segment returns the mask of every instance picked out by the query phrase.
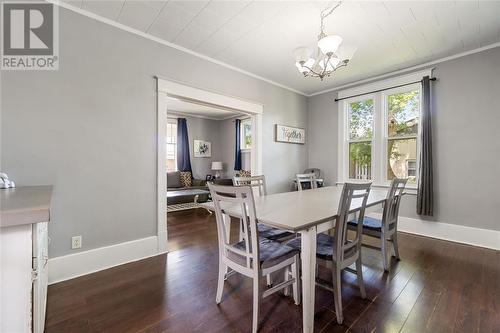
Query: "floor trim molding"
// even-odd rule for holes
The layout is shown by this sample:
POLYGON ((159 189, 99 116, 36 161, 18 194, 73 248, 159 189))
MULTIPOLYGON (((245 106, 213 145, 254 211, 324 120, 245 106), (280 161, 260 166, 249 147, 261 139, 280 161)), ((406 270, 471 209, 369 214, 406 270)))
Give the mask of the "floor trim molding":
MULTIPOLYGON (((49 284, 53 284, 110 268, 161 254, 158 250, 158 235, 126 242, 49 259, 49 284)), ((500 250, 500 231, 476 228, 445 223, 428 221, 406 217, 399 217, 398 231, 439 239, 497 250, 500 250)), ((381 219, 381 213, 370 213, 369 215, 381 219)))
POLYGON ((144 238, 107 246, 49 259, 48 263, 49 267, 49 284, 53 284, 106 269, 127 263, 154 256, 160 254, 158 250, 158 236, 144 238))
MULTIPOLYGON (((496 250, 500 250, 500 231, 470 227, 440 222, 426 221, 424 220, 399 216, 398 230, 402 232, 414 234, 444 240, 465 244, 492 249, 496 250)), ((381 213, 370 213, 369 215, 377 218, 381 218, 381 213)))

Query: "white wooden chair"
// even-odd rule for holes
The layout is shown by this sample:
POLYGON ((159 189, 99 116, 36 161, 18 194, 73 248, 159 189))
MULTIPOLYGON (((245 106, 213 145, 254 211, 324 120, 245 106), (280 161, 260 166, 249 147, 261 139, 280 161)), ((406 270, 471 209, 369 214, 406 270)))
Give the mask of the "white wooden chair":
MULTIPOLYGON (((367 216, 364 217, 362 228, 363 234, 369 236, 380 239, 380 248, 364 244, 363 246, 382 251, 384 271, 389 271, 389 266, 388 249, 387 242, 391 242, 394 250, 394 256, 399 260, 399 254, 397 238, 397 227, 399 212, 399 208, 402 196, 408 179, 400 179, 397 178, 393 179, 385 201, 381 220, 367 216)), ((357 219, 348 222, 348 228, 351 230, 356 230, 359 224, 357 219)))
POLYGON ((293 285, 293 296, 296 304, 300 304, 300 293, 299 272, 300 266, 299 251, 284 244, 267 239, 261 239, 257 230, 257 223, 253 192, 250 186, 233 187, 208 184, 214 202, 218 233, 219 251, 219 268, 216 301, 217 305, 221 302, 225 278, 234 273, 238 273, 253 279, 253 317, 252 332, 257 332, 259 321, 259 305, 261 299, 281 290, 286 290, 293 285), (230 217, 224 213, 225 204, 241 208, 241 219, 246 222, 243 224, 243 240, 233 244, 230 240, 230 217), (262 291, 260 282, 262 277, 283 269, 285 270, 285 277, 284 281, 271 288, 262 291), (226 274, 228 268, 232 270, 226 274))
MULTIPOLYGON (((253 189, 257 189, 259 196, 263 196, 267 195, 266 181, 264 175, 258 175, 260 176, 240 177, 233 177, 233 186, 249 186, 253 189)), ((264 238, 270 239, 275 241, 282 242, 287 241, 295 237, 295 233, 261 224, 258 224, 259 237, 264 238)), ((270 286, 272 285, 272 279, 271 275, 267 275, 267 285, 270 286)), ((240 241, 242 238, 241 232, 242 228, 240 228, 240 241)), ((254 195, 256 191, 254 190, 254 195)))
MULTIPOLYGON (((345 269, 357 275, 357 280, 361 296, 364 300, 366 296, 362 272, 361 252, 362 236, 362 223, 367 200, 372 183, 358 184, 347 183, 344 185, 338 209, 338 216, 335 223, 334 237, 321 233, 317 235, 317 253, 316 253, 318 265, 331 267, 332 273, 333 288, 325 283, 319 281, 315 284, 334 292, 334 297, 335 311, 338 323, 342 324, 343 320, 341 278, 341 272, 345 269), (347 226, 350 207, 353 199, 361 199, 362 201, 358 219, 360 222, 355 237, 350 240, 347 237, 347 226), (357 269, 354 271, 348 267, 355 263, 357 269)), ((294 248, 300 248, 301 244, 300 238, 296 238, 286 244, 294 248)))
POLYGON ((304 183, 309 183, 310 185, 309 189, 315 189, 317 188, 317 184, 316 175, 313 173, 308 173, 306 174, 297 174, 296 177, 297 187, 298 191, 301 191, 305 189, 303 186, 304 183))
POLYGON ((264 175, 258 175, 260 176, 239 177, 237 176, 233 177, 233 185, 236 186, 249 186, 253 188, 257 188, 258 190, 259 196, 263 196, 267 195, 266 181, 264 175))

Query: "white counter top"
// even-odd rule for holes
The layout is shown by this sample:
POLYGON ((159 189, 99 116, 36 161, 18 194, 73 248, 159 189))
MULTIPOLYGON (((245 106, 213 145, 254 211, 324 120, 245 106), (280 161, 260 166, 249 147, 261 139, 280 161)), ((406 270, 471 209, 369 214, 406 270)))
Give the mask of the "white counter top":
POLYGON ((8 189, 0 189, 0 226, 1 228, 19 225, 43 222, 50 222, 50 205, 52 193, 52 186, 27 186, 25 187, 19 187, 8 189))

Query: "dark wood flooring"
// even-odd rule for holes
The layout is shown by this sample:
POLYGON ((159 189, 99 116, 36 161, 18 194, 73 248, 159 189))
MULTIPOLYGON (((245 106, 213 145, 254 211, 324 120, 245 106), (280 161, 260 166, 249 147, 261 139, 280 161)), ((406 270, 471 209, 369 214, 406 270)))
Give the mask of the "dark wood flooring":
MULTIPOLYGON (((222 302, 218 307, 215 303, 217 268, 217 239, 215 219, 203 209, 171 213, 168 218, 170 253, 128 264, 50 286, 48 293, 46 332, 152 332, 249 332, 251 327, 252 296, 250 280, 237 276, 230 277, 226 283, 222 302)), ((332 293, 320 288, 316 288, 315 329, 319 332, 482 332, 500 332, 500 252, 401 233, 400 238, 401 261, 392 263, 390 272, 384 273, 380 259, 380 253, 370 249, 363 249, 364 274, 368 300, 359 298, 354 275, 345 272, 343 276, 344 325, 336 325, 332 293)), ((290 298, 277 294, 264 299, 261 314, 261 332, 302 332, 301 307, 295 305, 290 298)), ((321 270, 322 278, 329 279, 328 271, 321 270)))

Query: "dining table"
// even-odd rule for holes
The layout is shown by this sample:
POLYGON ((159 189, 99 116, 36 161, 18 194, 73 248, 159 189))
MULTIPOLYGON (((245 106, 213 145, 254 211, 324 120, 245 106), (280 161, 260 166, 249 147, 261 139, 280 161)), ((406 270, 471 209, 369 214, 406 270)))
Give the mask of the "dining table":
MULTIPOLYGON (((301 234, 302 299, 303 313, 303 332, 309 333, 314 331, 314 313, 316 278, 316 240, 317 234, 334 228, 336 219, 339 213, 338 208, 342 192, 342 186, 327 186, 321 188, 273 194, 262 196, 255 196, 255 203, 257 222, 273 227, 301 234)), ((373 207, 384 203, 389 189, 383 188, 372 188, 368 197, 366 207, 373 207)), ((223 211, 224 223, 230 224, 230 217, 241 218, 241 207, 237 204, 226 202, 220 204, 223 211)), ((362 199, 353 199, 350 208, 350 213, 356 213, 361 209, 362 199)), ((215 210, 213 202, 207 202, 199 205, 211 211, 215 210)))

